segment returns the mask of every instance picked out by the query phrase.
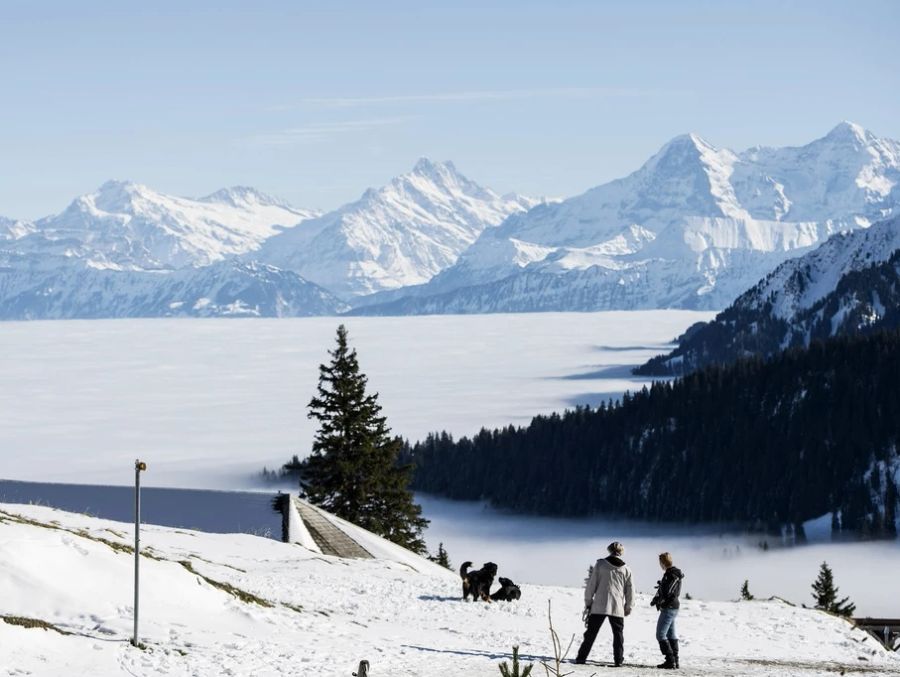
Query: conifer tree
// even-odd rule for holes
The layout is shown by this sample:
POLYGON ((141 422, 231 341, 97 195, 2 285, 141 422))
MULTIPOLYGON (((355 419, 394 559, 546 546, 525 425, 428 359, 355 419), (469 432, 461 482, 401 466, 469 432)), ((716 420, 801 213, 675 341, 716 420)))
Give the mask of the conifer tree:
POLYGON ((742 600, 749 601, 756 599, 749 590, 749 581, 745 580, 741 588, 740 592, 742 600))
POLYGON ((827 563, 823 561, 816 581, 811 585, 816 603, 815 608, 823 610, 840 616, 851 617, 855 610, 855 605, 849 602, 849 598, 845 597, 837 602, 838 589, 834 584, 833 573, 827 563))
POLYGON ((452 566, 450 562, 448 554, 444 547, 442 542, 441 542, 436 554, 428 557, 429 560, 446 568, 452 570, 452 566))
POLYGON ((391 436, 376 393, 366 393, 367 378, 360 370, 356 350, 349 347, 347 328, 340 324, 330 363, 321 365, 317 393, 308 404, 308 417, 319 422, 310 455, 303 463, 300 482, 303 495, 312 503, 395 543, 419 553, 426 553, 422 532, 429 522, 421 516, 421 507, 414 503, 409 486, 412 467, 397 464, 402 444, 401 440, 391 436))
POLYGON ((506 661, 499 665, 499 669, 502 677, 529 677, 533 668, 533 664, 522 667, 519 661, 519 646, 513 646, 512 655, 512 668, 506 661))

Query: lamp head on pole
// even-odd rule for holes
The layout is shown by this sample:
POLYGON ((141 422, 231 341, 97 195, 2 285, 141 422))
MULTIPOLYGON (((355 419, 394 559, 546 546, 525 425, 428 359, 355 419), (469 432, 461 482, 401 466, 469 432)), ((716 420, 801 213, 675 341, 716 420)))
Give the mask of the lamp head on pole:
POLYGON ((135 464, 135 469, 138 471, 145 471, 147 470, 147 466, 145 462, 136 459, 135 464))

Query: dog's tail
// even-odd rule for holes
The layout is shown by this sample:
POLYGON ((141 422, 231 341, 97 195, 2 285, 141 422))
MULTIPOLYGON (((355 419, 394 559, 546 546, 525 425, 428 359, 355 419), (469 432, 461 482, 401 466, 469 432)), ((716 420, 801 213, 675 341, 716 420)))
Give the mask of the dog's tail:
POLYGON ((463 580, 465 580, 467 576, 468 568, 472 566, 472 561, 467 561, 462 564, 460 568, 460 575, 463 580))

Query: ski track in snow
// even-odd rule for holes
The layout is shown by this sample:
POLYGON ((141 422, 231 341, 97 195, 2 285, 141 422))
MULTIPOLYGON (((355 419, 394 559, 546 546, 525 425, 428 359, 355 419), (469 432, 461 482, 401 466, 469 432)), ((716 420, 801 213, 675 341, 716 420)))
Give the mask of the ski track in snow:
MULTIPOLYGON (((424 562, 421 573, 394 561, 344 560, 317 555, 300 547, 244 535, 215 535, 147 526, 142 531, 142 542, 157 559, 142 558, 141 636, 147 650, 131 648, 132 556, 86 536, 127 544, 132 538, 131 526, 33 506, 0 505, 0 610, 4 614, 38 617, 74 634, 67 636, 0 623, 0 675, 197 675, 350 675, 362 658, 371 661, 371 675, 495 675, 515 643, 529 662, 551 657, 546 618, 547 601, 552 600, 554 624, 566 644, 571 636, 581 634, 582 593, 580 589, 525 585, 520 603, 463 603, 457 576, 424 562), (255 594, 276 605, 268 609, 236 599, 177 564, 186 559, 199 574, 255 594), (20 524, 17 515, 62 529, 20 524), (302 606, 300 612, 283 605, 302 606)), ((894 676, 900 672, 900 656, 883 651, 872 639, 843 620, 776 601, 741 603, 687 600, 679 617, 684 675, 811 675, 851 673, 894 676)), ((656 615, 643 593, 626 623, 626 675, 645 675, 660 660, 653 634, 656 615)), ((602 629, 588 666, 565 666, 577 677, 602 673, 611 651, 609 631, 602 629)))

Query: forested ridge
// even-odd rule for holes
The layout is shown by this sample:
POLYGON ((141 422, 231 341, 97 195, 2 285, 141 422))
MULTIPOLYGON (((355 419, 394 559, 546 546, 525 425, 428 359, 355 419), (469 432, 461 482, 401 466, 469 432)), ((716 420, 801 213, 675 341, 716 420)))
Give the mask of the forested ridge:
MULTIPOLYGON (((677 339, 678 345, 671 353, 656 356, 633 371, 640 375, 682 375, 711 364, 726 364, 746 355, 771 356, 788 347, 803 347, 813 340, 824 340, 831 337, 873 333, 900 328, 900 249, 885 261, 862 269, 848 272, 839 279, 834 289, 810 307, 798 311, 790 318, 779 317, 774 313, 770 299, 761 302, 756 295, 756 288, 749 290, 710 322, 695 325, 677 339)), ((797 269, 788 281, 789 285, 801 291, 810 284, 809 265, 797 269)))
POLYGON ((405 459, 415 464, 414 489, 455 499, 488 499, 495 506, 533 514, 579 516, 602 513, 654 520, 738 523, 761 528, 796 526, 809 519, 834 511, 833 529, 873 536, 895 536, 900 465, 900 332, 814 342, 806 349, 791 349, 769 359, 751 358, 726 366, 709 367, 674 381, 658 382, 634 394, 626 394, 619 403, 535 417, 527 427, 483 430, 473 437, 456 440, 443 432, 405 449, 405 459))

